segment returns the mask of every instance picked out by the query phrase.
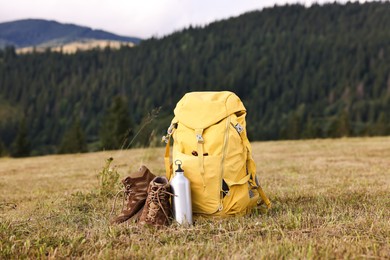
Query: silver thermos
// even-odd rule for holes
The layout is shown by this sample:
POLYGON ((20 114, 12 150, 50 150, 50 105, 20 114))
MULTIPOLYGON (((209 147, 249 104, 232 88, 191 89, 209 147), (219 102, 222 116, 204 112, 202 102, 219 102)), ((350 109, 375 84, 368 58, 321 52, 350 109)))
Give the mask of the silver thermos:
POLYGON ((174 194, 173 200, 173 204, 174 214, 176 221, 180 224, 185 226, 192 225, 192 205, 190 184, 189 180, 184 176, 184 172, 181 167, 182 162, 180 160, 176 160, 175 163, 178 167, 173 178, 170 183, 172 189, 174 194))

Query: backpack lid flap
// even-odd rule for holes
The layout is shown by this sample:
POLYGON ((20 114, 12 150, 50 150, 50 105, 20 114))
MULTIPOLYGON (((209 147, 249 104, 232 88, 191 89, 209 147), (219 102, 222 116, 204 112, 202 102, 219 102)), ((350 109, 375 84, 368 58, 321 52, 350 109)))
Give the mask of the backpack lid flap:
POLYGON ((183 98, 178 102, 174 111, 175 116, 178 120, 180 122, 193 129, 205 129, 227 117, 232 114, 242 111, 246 111, 245 107, 237 95, 232 92, 226 91, 222 91, 220 92, 192 92, 185 94, 183 98))

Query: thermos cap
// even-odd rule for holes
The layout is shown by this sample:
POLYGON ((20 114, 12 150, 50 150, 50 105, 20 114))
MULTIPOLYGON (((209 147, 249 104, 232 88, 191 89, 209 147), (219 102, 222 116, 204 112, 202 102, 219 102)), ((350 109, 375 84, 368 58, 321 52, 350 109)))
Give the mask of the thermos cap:
POLYGON ((182 173, 184 172, 181 167, 182 163, 180 160, 176 160, 175 163, 178 167, 176 171, 174 172, 179 173, 179 172, 182 173))

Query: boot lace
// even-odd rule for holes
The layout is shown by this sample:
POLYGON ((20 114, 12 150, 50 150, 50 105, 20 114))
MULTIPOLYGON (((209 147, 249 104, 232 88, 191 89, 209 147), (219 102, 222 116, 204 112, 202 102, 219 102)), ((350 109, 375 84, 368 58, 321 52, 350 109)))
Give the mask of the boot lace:
POLYGON ((123 189, 118 192, 117 193, 115 196, 114 203, 113 201, 113 206, 111 211, 110 216, 114 214, 116 205, 116 203, 118 196, 122 193, 124 193, 122 204, 122 212, 124 209, 125 205, 125 201, 130 199, 131 194, 135 192, 131 189, 131 185, 133 184, 127 184, 123 189))
POLYGON ((165 211, 163 203, 165 204, 168 202, 169 196, 173 196, 175 195, 169 192, 163 187, 165 186, 160 186, 156 189, 152 188, 149 193, 149 195, 151 198, 149 202, 148 208, 148 212, 146 218, 148 220, 154 222, 159 209, 161 209, 165 216, 168 221, 169 217, 166 211, 165 211))

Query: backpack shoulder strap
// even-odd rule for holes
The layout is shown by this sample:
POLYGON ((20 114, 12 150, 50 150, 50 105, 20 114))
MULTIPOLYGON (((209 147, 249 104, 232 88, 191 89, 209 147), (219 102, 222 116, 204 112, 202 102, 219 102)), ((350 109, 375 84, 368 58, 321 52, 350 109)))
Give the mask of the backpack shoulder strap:
POLYGON ((268 208, 272 207, 271 206, 271 202, 270 201, 263 190, 260 184, 256 175, 256 167, 253 159, 251 153, 251 149, 249 141, 246 137, 244 140, 243 138, 244 143, 247 148, 247 168, 249 173, 252 176, 250 180, 253 186, 257 187, 257 189, 259 193, 260 196, 268 208))
POLYGON ((165 139, 166 145, 165 150, 165 154, 164 158, 165 166, 166 176, 168 180, 170 180, 172 175, 172 163, 170 161, 170 136, 165 139))
POLYGON ((249 181, 253 187, 254 185, 258 191, 260 196, 268 208, 272 207, 271 206, 271 202, 270 201, 263 190, 260 184, 256 175, 256 166, 253 159, 251 146, 249 141, 245 130, 239 123, 234 120, 235 121, 232 121, 233 125, 239 133, 242 139, 247 152, 247 159, 246 163, 247 167, 247 171, 248 173, 251 177, 249 181))
POLYGON ((173 134, 177 127, 177 122, 174 122, 175 119, 173 119, 171 124, 167 131, 167 135, 163 136, 162 140, 166 142, 166 143, 164 159, 166 173, 166 177, 170 180, 172 176, 172 164, 170 161, 170 142, 172 134, 173 134))
POLYGON ((270 201, 263 190, 260 184, 256 175, 256 167, 254 161, 252 157, 251 149, 249 141, 245 133, 245 138, 243 138, 244 143, 247 148, 247 168, 249 173, 252 176, 250 180, 253 186, 257 187, 257 189, 259 193, 260 196, 268 208, 272 207, 271 206, 271 202, 270 201))

